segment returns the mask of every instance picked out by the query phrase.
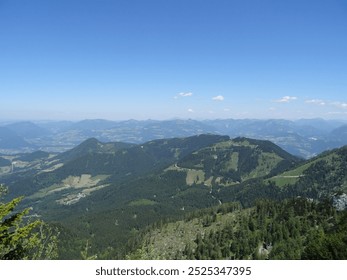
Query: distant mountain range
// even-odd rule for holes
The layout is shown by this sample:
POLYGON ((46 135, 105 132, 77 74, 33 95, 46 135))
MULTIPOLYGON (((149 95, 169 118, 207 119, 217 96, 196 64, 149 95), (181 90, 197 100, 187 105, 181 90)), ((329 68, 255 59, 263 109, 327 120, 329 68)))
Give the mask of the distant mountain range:
POLYGON ((21 137, 13 131, 11 129, 4 127, 0 127, 0 149, 5 150, 9 150, 13 149, 14 150, 19 148, 20 149, 26 148, 28 147, 32 147, 32 145, 26 141, 25 141, 23 137, 21 137))
POLYGON ((273 120, 234 119, 198 121, 194 120, 179 120, 157 121, 152 120, 142 121, 131 120, 125 121, 112 121, 95 119, 97 120, 85 120, 78 122, 20 122, 7 124, 0 127, 0 153, 15 153, 39 150, 50 152, 61 152, 71 149, 85 140, 92 137, 104 142, 123 142, 137 144, 144 143, 156 139, 161 139, 177 137, 185 137, 207 133, 223 135, 227 135, 233 138, 238 137, 244 137, 267 140, 273 142, 292 154, 305 158, 310 158, 326 150, 340 147, 347 144, 347 123, 342 121, 317 119, 306 119, 295 121, 273 119, 273 120))
POLYGON ((301 196, 313 201, 328 199, 340 202, 339 207, 345 208, 343 197, 347 192, 347 146, 326 152, 307 160, 294 156, 268 140, 258 140, 242 137, 232 139, 228 136, 203 134, 194 136, 153 140, 139 144, 116 142, 101 142, 94 138, 90 138, 72 149, 58 154, 43 152, 9 155, 0 155, 0 181, 9 187, 9 198, 25 195, 22 207, 31 207, 33 213, 47 221, 61 225, 63 234, 61 258, 79 258, 80 244, 87 241, 92 245, 92 251, 102 258, 124 258, 130 241, 138 238, 146 227, 167 219, 179 220, 185 215, 201 209, 223 205, 230 202, 237 202, 244 207, 252 207, 260 198, 279 200, 301 196))

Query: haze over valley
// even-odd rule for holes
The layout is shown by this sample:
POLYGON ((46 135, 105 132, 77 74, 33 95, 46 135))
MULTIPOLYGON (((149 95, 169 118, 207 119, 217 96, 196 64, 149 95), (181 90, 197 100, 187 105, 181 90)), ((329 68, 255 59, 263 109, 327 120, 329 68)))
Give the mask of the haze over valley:
POLYGON ((337 120, 311 119, 303 119, 295 121, 280 119, 256 120, 258 119, 230 119, 208 120, 199 121, 190 119, 186 120, 181 119, 161 121, 151 120, 141 121, 137 120, 115 121, 96 119, 94 120, 84 120, 77 122, 68 121, 32 122, 28 121, 5 123, 0 124, 0 153, 6 154, 10 153, 31 152, 38 150, 55 153, 65 151, 74 147, 89 138, 93 137, 103 142, 124 142, 138 144, 152 140, 176 137, 184 137, 207 133, 223 135, 227 135, 233 138, 238 137, 246 137, 271 141, 291 153, 304 158, 309 158, 329 149, 341 147, 347 143, 347 121, 337 120))

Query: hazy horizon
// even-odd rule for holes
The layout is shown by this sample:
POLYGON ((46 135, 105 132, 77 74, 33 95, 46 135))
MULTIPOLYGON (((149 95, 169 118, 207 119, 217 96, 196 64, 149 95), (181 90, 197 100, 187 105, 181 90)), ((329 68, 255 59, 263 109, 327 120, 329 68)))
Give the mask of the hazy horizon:
POLYGON ((212 119, 309 119, 315 118, 347 120, 347 4, 342 0, 277 1, 173 0, 95 1, 69 0, 54 1, 35 0, 31 1, 0 1, 0 120, 70 120, 75 121, 87 119, 127 120, 212 119))
POLYGON ((173 117, 175 118, 161 119, 150 119, 152 118, 144 119, 136 119, 132 118, 126 119, 109 119, 99 118, 91 119, 93 118, 79 119, 58 119, 54 120, 46 119, 0 119, 0 126, 10 124, 18 123, 31 122, 37 124, 44 123, 67 122, 76 123, 86 121, 98 121, 121 122, 126 122, 130 121, 143 122, 159 122, 182 121, 195 121, 199 122, 214 121, 225 121, 229 120, 240 121, 252 120, 259 121, 269 121, 273 120, 282 121, 280 120, 287 121, 297 122, 302 121, 320 121, 318 120, 329 122, 338 122, 347 123, 347 119, 340 119, 336 118, 332 119, 322 118, 316 117, 318 118, 299 118, 295 119, 283 118, 207 118, 203 119, 195 118, 185 118, 173 117))

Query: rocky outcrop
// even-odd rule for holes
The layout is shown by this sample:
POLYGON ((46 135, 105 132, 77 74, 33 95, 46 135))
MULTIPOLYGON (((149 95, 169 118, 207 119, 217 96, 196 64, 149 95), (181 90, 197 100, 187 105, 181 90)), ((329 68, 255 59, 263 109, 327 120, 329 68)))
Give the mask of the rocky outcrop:
POLYGON ((338 195, 333 196, 333 205, 338 211, 342 211, 346 209, 347 209, 347 194, 343 193, 344 194, 338 195))

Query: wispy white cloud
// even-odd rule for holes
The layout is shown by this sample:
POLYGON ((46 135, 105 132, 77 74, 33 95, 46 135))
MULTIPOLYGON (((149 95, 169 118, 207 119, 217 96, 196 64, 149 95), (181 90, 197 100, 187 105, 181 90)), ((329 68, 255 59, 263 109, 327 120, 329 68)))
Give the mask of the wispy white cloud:
POLYGON ((177 99, 181 97, 190 97, 194 94, 191 92, 180 92, 182 93, 178 93, 175 97, 174 95, 174 99, 177 99))
POLYGON ((309 104, 313 104, 323 106, 328 106, 337 108, 342 109, 347 109, 347 102, 335 101, 328 101, 320 99, 310 99, 305 101, 305 103, 309 104))
POLYGON ((182 92, 178 94, 179 96, 184 97, 189 97, 193 95, 193 93, 191 92, 182 92))
POLYGON ((194 110, 190 108, 187 110, 189 113, 194 113, 194 110))
POLYGON ((224 100, 224 96, 220 95, 213 97, 212 100, 217 101, 223 101, 224 100))
POLYGON ((331 105, 333 105, 339 108, 346 109, 347 109, 347 103, 345 102, 332 102, 331 105))
POLYGON ((277 100, 274 100, 274 102, 281 103, 288 103, 292 101, 296 100, 299 98, 292 96, 285 96, 277 100))
POLYGON ((306 100, 305 103, 312 104, 320 105, 322 106, 326 105, 326 102, 324 100, 318 99, 309 99, 311 100, 306 100))

